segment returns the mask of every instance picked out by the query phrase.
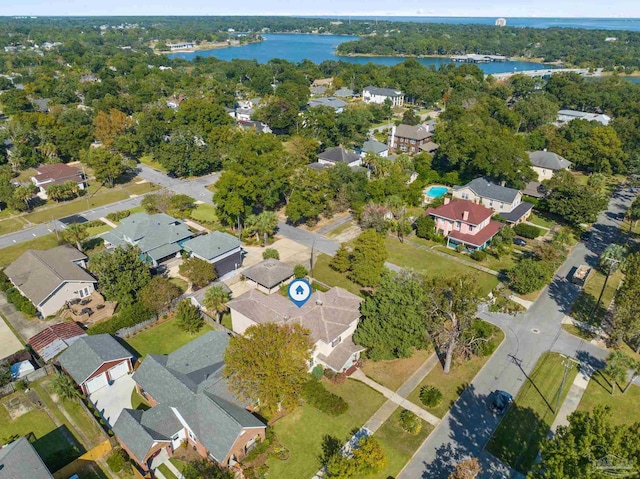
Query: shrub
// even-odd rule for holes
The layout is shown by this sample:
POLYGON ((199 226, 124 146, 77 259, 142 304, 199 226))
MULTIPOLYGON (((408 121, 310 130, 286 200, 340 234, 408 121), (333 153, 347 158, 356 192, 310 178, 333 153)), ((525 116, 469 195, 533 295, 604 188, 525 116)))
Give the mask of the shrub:
POLYGON ((522 294, 527 294, 538 290, 545 286, 552 278, 554 269, 553 264, 543 261, 537 261, 531 258, 526 258, 519 261, 507 274, 510 281, 510 287, 516 292, 522 294))
POLYGON ((525 238, 534 239, 542 235, 542 230, 535 226, 523 223, 518 223, 513 229, 515 233, 525 238))
POLYGON ((10 287, 4 292, 6 293, 7 301, 15 306, 18 310, 22 312, 26 315, 31 317, 37 315, 37 310, 35 306, 14 287, 10 287))
POLYGON ((306 277, 308 274, 308 270, 303 265, 299 264, 296 264, 294 268, 294 277, 298 279, 306 277))
POLYGON ((439 405, 442 400, 443 396, 442 392, 434 386, 423 386, 420 391, 420 400, 425 406, 430 407, 435 407, 439 405))
POLYGON ((470 257, 474 260, 480 262, 486 259, 487 255, 486 251, 480 250, 475 250, 471 253, 470 257))
POLYGON ((100 334, 115 334, 118 330, 136 325, 149 319, 154 316, 153 312, 140 303, 135 303, 131 305, 123 307, 119 313, 119 314, 105 321, 92 326, 87 330, 87 334, 91 335, 100 334))
POLYGON ((130 472, 131 466, 129 462, 129 458, 126 452, 122 449, 116 449, 107 459, 107 463, 109 467, 114 473, 118 473, 122 471, 130 472))
POLYGON ((121 220, 130 216, 131 212, 127 210, 122 210, 124 211, 113 212, 106 215, 106 218, 111 221, 116 222, 121 221, 121 220))
POLYGON ((273 248, 266 248, 263 252, 263 259, 275 259, 279 260, 279 251, 273 248))
POLYGON ((306 402, 313 407, 331 416, 338 416, 346 412, 349 406, 343 398, 328 391, 320 381, 310 380, 305 383, 302 390, 302 395, 306 402))
POLYGON ((520 312, 524 312, 525 308, 521 305, 517 303, 509 298, 502 295, 498 295, 493 303, 489 307, 489 312, 498 312, 513 315, 520 312))
POLYGON ((414 413, 405 409, 400 416, 400 426, 407 432, 413 435, 417 435, 421 431, 422 427, 422 420, 414 413))
POLYGON ((322 366, 318 364, 313 369, 311 373, 312 377, 315 381, 319 381, 322 379, 324 370, 322 366))

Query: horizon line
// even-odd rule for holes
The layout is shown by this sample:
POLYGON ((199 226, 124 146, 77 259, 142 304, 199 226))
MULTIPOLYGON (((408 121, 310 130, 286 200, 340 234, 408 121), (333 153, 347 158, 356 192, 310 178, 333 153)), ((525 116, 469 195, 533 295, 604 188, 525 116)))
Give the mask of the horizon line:
MULTIPOLYGON (((624 16, 610 17, 576 16, 523 16, 493 15, 489 16, 455 15, 417 14, 387 13, 370 14, 352 13, 318 14, 274 14, 270 13, 246 15, 233 13, 227 14, 149 14, 142 15, 138 14, 112 14, 108 15, 94 14, 64 14, 60 15, 36 14, 25 14, 0 15, 0 18, 12 18, 16 19, 31 18, 103 18, 126 17, 146 18, 149 17, 241 17, 271 17, 316 18, 361 17, 365 18, 388 17, 415 18, 459 18, 482 19, 495 19, 499 18, 512 19, 560 19, 603 20, 640 20, 640 17, 628 17, 624 16)), ((378 21, 388 21, 383 18, 378 21)))

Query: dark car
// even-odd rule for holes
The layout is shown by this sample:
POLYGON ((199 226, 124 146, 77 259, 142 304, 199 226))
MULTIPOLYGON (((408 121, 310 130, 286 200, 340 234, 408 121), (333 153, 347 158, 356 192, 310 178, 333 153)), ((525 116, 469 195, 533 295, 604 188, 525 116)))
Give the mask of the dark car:
POLYGON ((506 392, 501 390, 496 390, 491 396, 491 400, 489 408, 494 415, 502 415, 507 410, 509 406, 513 401, 512 395, 506 392))
POLYGON ((513 241, 514 244, 518 246, 524 247, 527 244, 525 240, 521 238, 514 238, 513 241))

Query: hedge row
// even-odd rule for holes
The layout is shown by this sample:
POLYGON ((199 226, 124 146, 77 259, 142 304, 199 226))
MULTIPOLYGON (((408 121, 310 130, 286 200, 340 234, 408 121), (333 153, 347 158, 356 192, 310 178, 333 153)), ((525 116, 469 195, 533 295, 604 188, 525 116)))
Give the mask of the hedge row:
POLYGON ((327 390, 320 381, 311 380, 304 384, 302 394, 306 402, 313 407, 331 416, 338 416, 348 411, 349 405, 343 398, 332 393, 327 390))
POLYGON ((534 239, 540 236, 543 232, 541 229, 535 226, 523 223, 520 223, 513 227, 515 233, 525 238, 534 239))
POLYGON ((14 305, 21 312, 30 317, 36 316, 37 310, 31 301, 25 297, 15 288, 13 286, 4 272, 0 270, 0 291, 5 292, 8 302, 14 305))
POLYGON ((123 307, 117 315, 106 321, 102 322, 90 327, 87 331, 87 334, 91 335, 100 334, 114 334, 120 329, 130 327, 150 319, 155 314, 140 303, 137 303, 132 305, 123 307))

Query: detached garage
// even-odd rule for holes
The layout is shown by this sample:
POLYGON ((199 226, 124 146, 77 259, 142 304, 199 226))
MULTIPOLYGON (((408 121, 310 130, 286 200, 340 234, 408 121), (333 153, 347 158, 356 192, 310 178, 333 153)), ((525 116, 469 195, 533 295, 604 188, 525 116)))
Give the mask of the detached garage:
POLYGON ((81 388, 85 394, 89 395, 98 390, 107 386, 114 381, 132 371, 133 355, 126 349, 113 337, 107 334, 80 337, 59 356, 59 362, 61 366, 75 381, 81 388))

